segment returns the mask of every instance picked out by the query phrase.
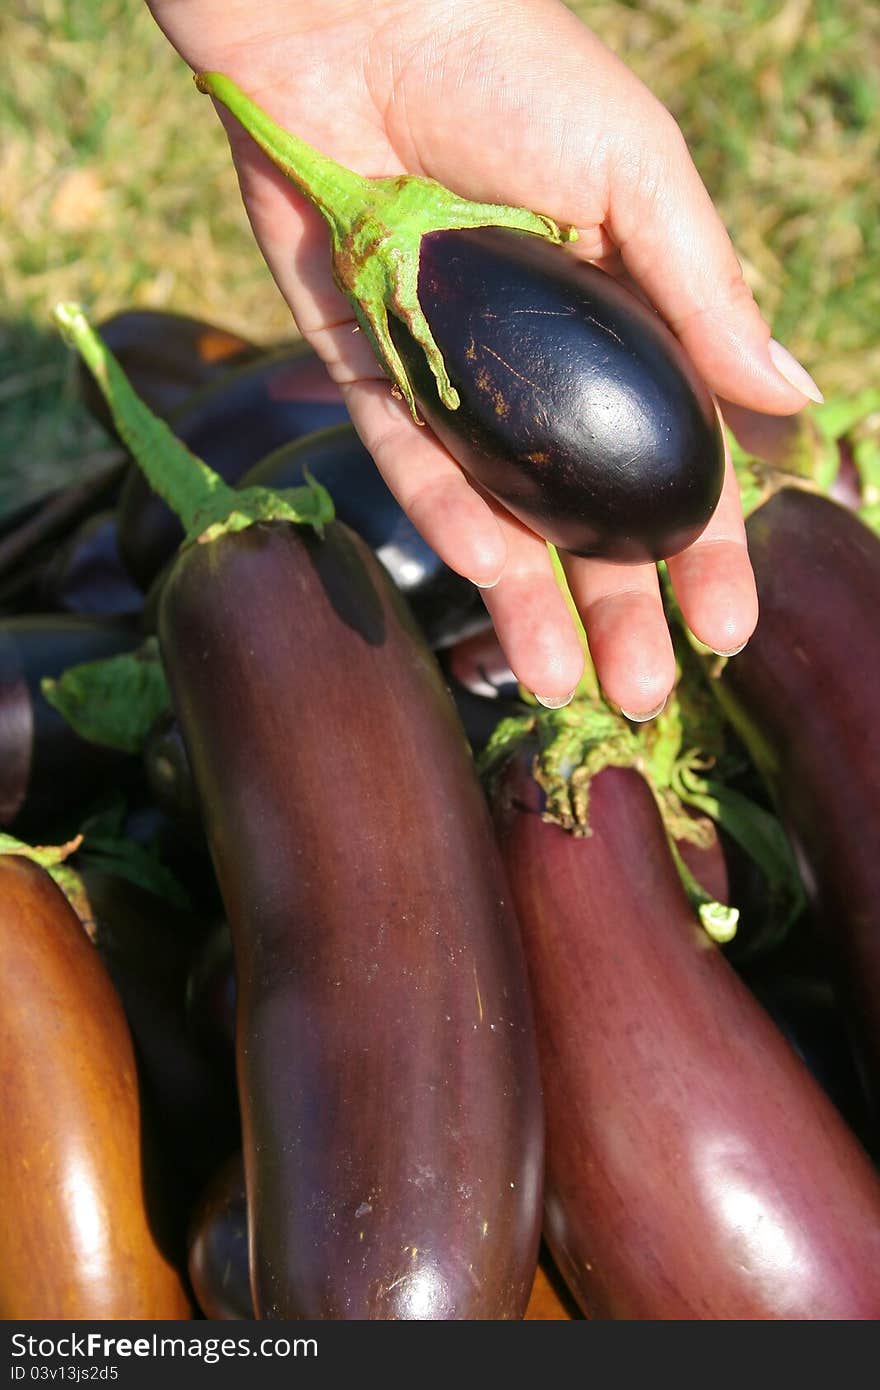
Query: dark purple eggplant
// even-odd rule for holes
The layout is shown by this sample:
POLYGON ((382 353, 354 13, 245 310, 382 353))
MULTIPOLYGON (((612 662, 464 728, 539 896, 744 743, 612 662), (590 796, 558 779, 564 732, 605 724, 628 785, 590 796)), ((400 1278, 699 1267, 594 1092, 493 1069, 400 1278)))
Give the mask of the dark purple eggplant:
POLYGON ((592 778, 589 836, 577 837, 542 819, 544 796, 532 774, 532 753, 526 745, 502 770, 495 785, 496 818, 528 959, 536 1009, 547 1125, 546 1236, 561 1270, 588 1315, 616 1319, 768 1320, 875 1319, 880 1311, 880 1180, 864 1152, 807 1069, 695 919, 676 871, 653 794, 636 770, 608 767, 592 778))
POLYGON ((466 471, 534 531, 570 552, 633 563, 664 558, 684 550, 703 531, 718 501, 723 477, 723 445, 711 397, 680 345, 662 321, 613 278, 542 238, 501 227, 431 233, 421 239, 418 283, 420 303, 461 401, 457 411, 444 408, 423 351, 402 323, 391 317, 390 332, 429 425, 466 471))
POLYGON ((486 810, 465 741, 438 671, 397 594, 365 543, 334 521, 321 538, 286 524, 259 525, 183 551, 164 589, 159 625, 164 661, 194 774, 234 941, 238 987, 237 1048, 253 1246, 254 1294, 260 1316, 276 1318, 517 1318, 525 1308, 536 1261, 541 1179, 541 1111, 530 1009, 518 937, 486 810))
MULTIPOLYGON (((301 342, 261 356, 188 399, 169 420, 175 432, 195 454, 230 483, 235 483, 257 462, 282 445, 311 432, 348 420, 342 397, 318 358, 301 342)), ((179 521, 165 504, 150 488, 133 463, 123 489, 119 512, 120 550, 130 575, 145 591, 172 556, 184 536, 179 521)))
POLYGON ((215 1168, 239 1143, 238 1106, 234 1083, 194 1038, 187 1024, 186 986, 201 926, 160 898, 127 880, 87 865, 79 869, 90 909, 89 932, 122 1002, 135 1044, 145 1093, 155 1109, 157 1135, 165 1161, 190 1201, 215 1168))
POLYGON ((73 616, 40 616, 5 619, 0 625, 0 826, 15 826, 18 833, 45 835, 47 826, 75 806, 86 802, 105 779, 117 779, 135 764, 129 757, 81 739, 41 694, 40 679, 59 676, 68 667, 133 649, 137 642, 125 624, 73 616))
POLYGON ((235 1020, 237 996, 233 949, 228 924, 224 921, 217 925, 201 945, 193 958, 186 986, 186 1007, 189 1031, 204 1050, 224 1064, 233 1059, 235 1043, 235 1020))
POLYGON ((212 1320, 253 1320, 255 1316, 249 1278, 247 1204, 242 1154, 238 1153, 230 1158, 216 1174, 204 1192, 190 1222, 188 1270, 196 1300, 205 1316, 212 1320))
POLYGON ((88 518, 55 553, 43 576, 41 594, 45 609, 98 616, 137 616, 143 607, 143 594, 131 579, 121 560, 118 543, 118 528, 115 513, 105 511, 88 518))
MULTIPOLYGON (((265 354, 266 349, 207 322, 165 311, 137 309, 123 311, 102 322, 97 331, 123 366, 134 388, 155 413, 166 419, 194 392, 220 379, 234 369, 265 354)), ((79 372, 80 394, 90 413, 111 433, 116 433, 112 417, 90 373, 80 365, 79 372)))
POLYGON ((0 539, 0 577, 15 576, 23 565, 32 561, 38 548, 50 542, 57 543, 86 517, 115 503, 119 493, 126 465, 123 458, 111 463, 86 481, 53 490, 4 519, 0 539))
POLYGON ((726 665, 717 686, 719 697, 773 788, 782 818, 796 846, 820 921, 837 960, 842 999, 860 1045, 875 1096, 880 1101, 880 730, 875 697, 880 686, 880 541, 854 514, 816 494, 785 487, 751 514, 746 530, 761 603, 759 625, 746 650, 726 665))
POLYGON ((562 247, 573 235, 550 218, 527 209, 473 203, 435 181, 407 175, 369 179, 346 169, 281 128, 222 72, 197 75, 197 87, 224 105, 323 217, 330 227, 330 262, 337 285, 347 295, 368 343, 415 416, 417 407, 459 464, 533 531, 571 552, 625 562, 647 562, 676 554, 697 539, 715 510, 724 477, 724 446, 719 421, 708 391, 680 344, 661 319, 616 280, 562 247))
POLYGON ((352 528, 369 544, 407 600, 430 645, 437 650, 490 623, 479 592, 474 585, 448 568, 419 534, 386 485, 352 425, 342 425, 312 434, 262 460, 243 477, 239 486, 262 486, 277 489, 299 486, 305 481, 305 470, 326 487, 332 498, 337 518, 352 528))

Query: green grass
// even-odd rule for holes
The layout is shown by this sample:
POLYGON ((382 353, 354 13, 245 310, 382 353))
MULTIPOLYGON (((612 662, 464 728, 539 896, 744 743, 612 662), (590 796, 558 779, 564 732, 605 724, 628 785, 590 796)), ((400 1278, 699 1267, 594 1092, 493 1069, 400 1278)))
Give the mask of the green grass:
MULTIPOLYGON (((252 241, 219 123, 193 97, 188 71, 153 24, 142 0, 20 0, 0 12, 0 35, 6 74, 0 98, 0 510, 63 478, 98 466, 108 442, 75 401, 70 362, 47 324, 57 299, 82 298, 98 317, 128 306, 165 307, 193 313, 270 343, 289 331, 289 317, 252 241)), ((679 120, 774 332, 810 368, 828 395, 843 394, 880 381, 880 244, 876 194, 880 149, 880 8, 853 0, 741 0, 737 5, 673 0, 596 4, 572 0, 572 7, 643 77, 679 120)))

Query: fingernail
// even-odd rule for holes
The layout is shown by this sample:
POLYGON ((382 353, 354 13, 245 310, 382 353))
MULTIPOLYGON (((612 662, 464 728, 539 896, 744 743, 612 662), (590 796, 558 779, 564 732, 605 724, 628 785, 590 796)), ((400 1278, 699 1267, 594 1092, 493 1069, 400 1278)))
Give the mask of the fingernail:
POLYGON ((785 347, 776 340, 771 338, 768 344, 769 356, 780 375, 795 389, 817 404, 821 404, 825 401, 823 394, 809 373, 785 347))
POLYGON ((535 699, 544 707, 548 709, 558 709, 566 706, 571 702, 574 697, 574 689, 568 694, 562 698, 547 697, 543 697, 535 692, 535 699))
POLYGON ((630 721, 639 723, 648 721, 658 716, 663 710, 667 702, 666 697, 655 709, 645 713, 635 713, 627 711, 621 707, 620 712, 630 721))
POLYGON ((736 655, 743 651, 748 642, 744 642, 732 649, 723 650, 712 648, 711 649, 716 655, 728 658, 736 655))
POLYGON ((500 575, 491 581, 485 582, 473 581, 476 587, 482 590, 493 589, 500 581, 500 575))

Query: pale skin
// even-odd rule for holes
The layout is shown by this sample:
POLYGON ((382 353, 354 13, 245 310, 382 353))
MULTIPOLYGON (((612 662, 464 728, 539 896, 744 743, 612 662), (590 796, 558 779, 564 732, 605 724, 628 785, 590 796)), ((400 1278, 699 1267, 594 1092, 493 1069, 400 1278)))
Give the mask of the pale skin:
MULTIPOLYGON (((744 282, 735 253, 671 116, 642 84, 559 0, 216 0, 147 0, 160 26, 193 69, 225 72, 278 123, 358 173, 377 176, 406 172, 431 176, 473 200, 526 206, 579 229, 573 253, 627 278, 675 330, 712 391, 726 402, 773 415, 790 415, 820 396, 808 374, 776 344, 744 282)), ((581 677, 584 653, 552 572, 544 543, 473 486, 427 429, 417 427, 378 366, 330 272, 326 225, 227 113, 221 111, 255 237, 300 329, 342 388, 353 420, 388 484, 425 538, 451 567, 480 586, 511 668, 522 683, 548 704, 564 704, 581 677)), ((591 656, 606 695, 632 717, 648 718, 661 707, 674 681, 673 652, 654 567, 617 565, 563 555, 568 580, 588 635, 591 656)), ((736 483, 729 468, 723 495, 710 525, 691 547, 668 564, 684 619, 698 639, 722 654, 742 647, 755 627, 758 610, 736 483)))

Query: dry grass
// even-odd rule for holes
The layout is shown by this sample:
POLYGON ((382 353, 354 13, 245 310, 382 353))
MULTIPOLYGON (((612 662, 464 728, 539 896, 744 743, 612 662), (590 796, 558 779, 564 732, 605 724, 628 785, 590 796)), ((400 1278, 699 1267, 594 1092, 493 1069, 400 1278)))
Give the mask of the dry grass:
MULTIPOLYGON (((129 305, 175 308, 271 341, 289 329, 287 314, 250 237, 219 123, 193 97, 187 70, 152 23, 142 0, 20 0, 0 12, 0 38, 7 74, 0 102, 0 507, 85 466, 105 440, 79 409, 70 389, 69 365, 47 326, 50 308, 58 298, 81 297, 99 316, 129 305)), ((742 0, 736 5, 675 0, 593 4, 572 0, 572 6, 652 87, 678 118, 743 259, 747 275, 777 335, 812 369, 828 394, 848 392, 880 378, 880 246, 876 198, 880 127, 880 9, 857 0, 742 0)))

